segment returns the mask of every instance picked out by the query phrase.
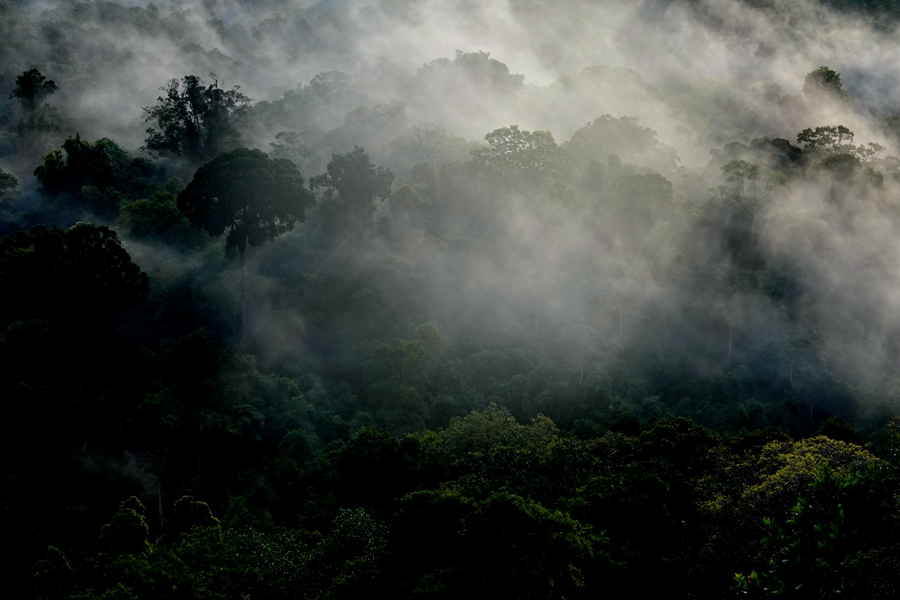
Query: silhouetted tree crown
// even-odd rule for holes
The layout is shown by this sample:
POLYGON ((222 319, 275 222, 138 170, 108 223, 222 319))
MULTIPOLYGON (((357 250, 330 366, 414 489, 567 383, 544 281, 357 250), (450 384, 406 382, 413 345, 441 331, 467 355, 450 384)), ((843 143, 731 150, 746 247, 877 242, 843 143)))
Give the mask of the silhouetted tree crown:
POLYGON ((207 86, 199 77, 192 75, 186 76, 180 81, 173 79, 164 87, 160 88, 165 94, 159 97, 155 106, 144 108, 147 121, 156 124, 148 129, 144 148, 155 155, 184 157, 193 162, 202 162, 224 151, 232 149, 240 144, 241 138, 237 122, 250 106, 250 99, 240 92, 238 85, 229 90, 220 87, 216 74, 211 74, 213 82, 207 86))
POLYGON ((843 89, 840 74, 833 70, 825 66, 821 66, 806 75, 803 88, 804 95, 812 98, 824 96, 829 96, 840 101, 847 101, 849 98, 849 93, 843 89))
POLYGON ((210 235, 217 236, 227 231, 226 246, 238 250, 242 257, 247 245, 257 246, 292 228, 295 222, 304 220, 306 209, 313 204, 312 195, 303 186, 304 181, 301 172, 291 160, 280 158, 272 159, 260 150, 240 148, 219 155, 198 169, 190 183, 178 196, 177 205, 194 227, 206 230, 210 235))
POLYGON ((14 89, 9 93, 9 98, 17 100, 22 104, 24 109, 30 113, 34 113, 40 104, 48 97, 54 93, 59 89, 55 82, 42 75, 38 69, 31 69, 16 77, 14 89))

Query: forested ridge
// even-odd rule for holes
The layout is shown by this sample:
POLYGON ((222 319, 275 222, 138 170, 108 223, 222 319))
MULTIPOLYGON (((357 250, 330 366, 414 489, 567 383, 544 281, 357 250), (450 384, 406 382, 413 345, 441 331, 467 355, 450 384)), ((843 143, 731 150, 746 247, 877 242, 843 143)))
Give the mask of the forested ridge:
POLYGON ((900 592, 900 74, 884 56, 897 50, 899 8, 884 2, 546 2, 542 0, 327 2, 0 2, 0 420, 2 447, 0 527, 9 597, 47 599, 460 597, 491 598, 684 597, 896 598, 900 592))

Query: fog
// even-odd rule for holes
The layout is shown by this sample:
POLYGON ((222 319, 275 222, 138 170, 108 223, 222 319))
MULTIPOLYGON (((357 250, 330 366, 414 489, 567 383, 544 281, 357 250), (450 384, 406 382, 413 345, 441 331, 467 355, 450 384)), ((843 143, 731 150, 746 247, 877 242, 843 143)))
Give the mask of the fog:
MULTIPOLYGON (((401 2, 247 2, 154 3, 145 13, 143 3, 123 3, 133 10, 113 10, 111 4, 21 3, 22 17, 32 27, 12 34, 24 42, 5 49, 6 79, 33 62, 60 66, 55 75, 63 90, 56 99, 89 138, 108 136, 139 148, 144 128, 139 107, 152 105, 166 80, 189 74, 217 73, 224 86, 238 85, 254 101, 272 101, 324 71, 342 70, 368 102, 405 101, 410 122, 439 122, 455 134, 474 140, 495 128, 518 122, 525 129, 548 129, 562 142, 583 124, 603 114, 634 116, 661 133, 664 143, 682 142, 674 131, 684 118, 672 97, 677 85, 720 84, 746 99, 748 88, 755 82, 774 82, 788 94, 799 94, 805 73, 824 63, 842 74, 860 118, 872 111, 894 114, 891 99, 899 81, 895 39, 863 19, 829 12, 810 2, 773 3, 772 12, 765 13, 738 2, 563 2, 442 2, 424 0, 401 2), (453 59, 456 51, 486 52, 525 79, 512 98, 494 98, 488 89, 457 89, 449 95, 435 82, 437 98, 422 90, 410 99, 408 83, 425 64, 440 59, 453 59), (578 79, 586 67, 631 68, 652 94, 613 82, 599 89, 559 90, 572 78, 578 79)), ((761 106, 741 107, 784 137, 824 121, 796 118, 784 122, 761 106)), ((690 166, 705 164, 700 150, 690 166)))
MULTIPOLYGON (((5 20, 0 83, 10 90, 16 75, 35 66, 60 87, 47 103, 58 109, 62 125, 36 156, 77 132, 84 139, 110 138, 135 155, 146 154, 147 114, 168 81, 192 74, 247 95, 252 105, 240 127, 244 144, 271 152, 281 132, 297 133, 294 157, 308 178, 323 173, 332 156, 360 147, 395 174, 394 192, 410 182, 431 210, 428 227, 402 221, 396 199, 378 199, 374 219, 394 220, 389 242, 374 236, 366 248, 337 244, 323 249, 307 240, 325 222, 322 195, 307 225, 249 253, 250 293, 254 317, 245 344, 266 365, 294 364, 323 341, 310 341, 309 313, 284 298, 313 275, 289 275, 294 261, 321 261, 316 278, 366 276, 391 293, 403 293, 409 323, 434 322, 453 340, 482 336, 489 344, 524 343, 577 373, 579 383, 620 363, 631 348, 703 379, 769 357, 756 376, 791 390, 807 388, 798 402, 841 412, 843 400, 823 398, 817 387, 821 364, 879 407, 896 401, 894 385, 866 382, 893 380, 900 353, 896 164, 884 158, 900 152, 887 120, 898 111, 900 39, 890 22, 809 2, 516 0, 252 1, 25 3, 0 4, 5 20), (500 172, 503 156, 490 154, 484 135, 512 124, 527 132, 549 131, 559 146, 561 168, 540 178, 525 170, 500 172), (854 131, 853 145, 877 143, 886 149, 839 176, 812 150, 796 166, 773 138, 796 144, 803 129, 841 124, 854 131), (731 159, 760 164, 773 189, 749 192, 721 171, 731 159), (805 76, 822 65, 839 72, 849 100, 803 91, 805 76), (430 162, 441 185, 437 192, 414 173, 415 164, 430 162), (315 76, 341 72, 327 92, 316 87, 315 76), (825 342, 812 348, 796 340, 823 330, 825 342)), ((132 239, 125 244, 142 266, 165 280, 192 269, 163 248, 132 239)), ((18 177, 24 194, 34 193, 33 159, 9 151, 0 164, 18 177)), ((349 334, 341 330, 318 358, 332 361, 349 334)), ((191 172, 174 158, 160 161, 187 182, 191 172)), ((356 289, 348 311, 362 311, 365 297, 356 289)), ((373 320, 393 312, 371 307, 373 320)), ((646 395, 689 393, 646 389, 646 395)), ((407 336, 399 320, 391 334, 407 336)), ((236 287, 232 270, 224 287, 236 287)), ((386 295, 372 306, 396 301, 386 295)))

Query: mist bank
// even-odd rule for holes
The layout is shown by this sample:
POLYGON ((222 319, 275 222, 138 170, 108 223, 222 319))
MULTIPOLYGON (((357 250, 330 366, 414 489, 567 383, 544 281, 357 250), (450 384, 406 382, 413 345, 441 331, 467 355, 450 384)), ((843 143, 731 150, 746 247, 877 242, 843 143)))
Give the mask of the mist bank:
MULTIPOLYGON (((806 414, 806 429, 831 412, 849 417, 893 411, 896 346, 894 243, 897 162, 890 61, 882 60, 896 42, 889 11, 806 3, 774 4, 649 2, 637 5, 567 2, 564 10, 541 2, 423 3, 262 3, 3 5, 9 42, 3 49, 9 89, 25 69, 40 67, 56 87, 31 108, 13 93, 5 102, 1 161, 16 181, 7 201, 7 232, 44 223, 68 227, 80 218, 115 226, 128 250, 163 291, 205 271, 209 280, 190 292, 217 309, 189 319, 231 343, 239 339, 265 368, 296 374, 299 363, 364 403, 370 392, 365 368, 379 344, 411 339, 429 322, 450 342, 441 372, 454 361, 472 362, 480 351, 532 354, 495 382, 459 383, 457 392, 420 388, 405 428, 439 424, 428 416, 438 398, 456 398, 461 410, 483 405, 519 376, 582 386, 580 416, 613 404, 654 398, 669 410, 716 420, 701 388, 745 370, 754 383, 739 391, 715 392, 716 401, 769 405, 765 419, 801 426, 799 415, 782 421, 781 404, 806 414), (254 146, 298 165, 315 200, 296 229, 248 252, 239 283, 233 262, 212 259, 219 241, 192 232, 173 201, 201 164, 237 146, 254 146), (175 114, 188 107, 208 133, 186 147, 175 114), (222 107, 217 118, 185 103, 192 93, 222 107), (239 329, 228 315, 237 302, 252 316, 239 329), (372 181, 348 189, 339 176, 372 181), (363 206, 352 227, 342 213, 363 206), (120 166, 88 170, 92 160, 120 166)), ((547 382, 522 393, 518 417, 540 412, 547 382)), ((378 407, 359 413, 378 421, 378 407)))
POLYGON ((386 0, 378 3, 209 0, 205 2, 0 2, 0 422, 4 470, 0 528, 12 546, 15 597, 341 597, 381 588, 407 596, 587 597, 615 581, 633 581, 636 597, 656 597, 655 581, 668 581, 675 596, 708 597, 778 588, 891 597, 897 585, 878 578, 896 563, 897 420, 900 409, 900 255, 900 113, 897 106, 897 11, 892 2, 603 2, 386 0), (823 531, 848 532, 833 552, 823 531))

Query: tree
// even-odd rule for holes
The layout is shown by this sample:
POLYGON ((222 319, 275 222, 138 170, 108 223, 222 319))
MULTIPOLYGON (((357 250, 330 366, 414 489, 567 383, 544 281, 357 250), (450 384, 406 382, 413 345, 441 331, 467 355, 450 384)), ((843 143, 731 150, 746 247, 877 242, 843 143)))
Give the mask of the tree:
POLYGON ((623 232, 629 232, 637 239, 643 240, 647 233, 653 228, 654 224, 664 219, 670 209, 673 192, 672 183, 664 177, 656 173, 648 174, 631 174, 620 177, 613 181, 611 188, 614 212, 620 219, 619 229, 623 232))
POLYGON ((246 294, 245 252, 248 244, 255 247, 272 240, 279 234, 292 229, 295 222, 304 220, 306 208, 313 204, 312 195, 303 188, 303 177, 296 165, 288 159, 271 159, 260 150, 240 148, 218 156, 198 169, 189 185, 178 195, 177 205, 194 227, 203 229, 213 236, 218 236, 227 231, 226 249, 235 249, 239 252, 241 270, 242 332, 245 328, 247 315, 246 294))
POLYGON ((634 164, 649 167, 661 173, 671 172, 675 169, 679 160, 678 155, 674 148, 660 143, 657 139, 657 132, 647 127, 640 126, 636 118, 632 117, 615 118, 606 114, 585 125, 574 133, 570 142, 563 145, 564 150, 573 151, 586 162, 591 159, 599 161, 607 161, 612 153, 626 164, 634 164))
POLYGON ((97 216, 111 220, 115 218, 121 201, 150 195, 154 189, 153 180, 158 173, 154 164, 145 158, 133 158, 110 139, 104 137, 92 143, 82 139, 77 135, 67 138, 60 147, 45 155, 42 164, 35 169, 34 174, 55 205, 53 217, 59 221, 64 209, 74 214, 69 215, 73 221, 82 217, 85 209, 97 216))
POLYGON ((376 200, 390 197, 394 174, 388 169, 375 166, 366 152, 358 147, 346 154, 335 154, 327 167, 327 173, 310 180, 311 187, 322 188, 326 195, 326 217, 335 221, 331 226, 337 226, 346 231, 358 231, 371 224, 376 208, 376 200))
POLYGON ((182 212, 178 209, 176 197, 168 192, 157 191, 152 198, 143 198, 122 204, 119 217, 116 222, 118 227, 126 231, 129 238, 161 242, 175 247, 188 248, 202 247, 207 239, 204 233, 193 228, 182 212))
POLYGON ((339 71, 329 71, 319 73, 312 78, 308 87, 313 93, 321 99, 323 103, 328 104, 352 93, 352 89, 349 80, 345 74, 339 71))
POLYGON ((53 81, 46 78, 36 69, 31 69, 16 77, 15 86, 8 95, 9 99, 18 101, 21 106, 22 111, 16 128, 19 141, 19 150, 26 162, 30 162, 39 157, 44 141, 38 134, 60 131, 60 119, 54 106, 45 106, 45 100, 59 89, 53 81))
POLYGON ((6 204, 12 197, 18 185, 18 180, 13 175, 8 173, 1 168, 0 169, 0 209, 4 208, 6 204))
POLYGON ((103 551, 116 555, 123 554, 141 555, 149 553, 150 548, 148 540, 149 536, 149 527, 146 520, 146 509, 138 498, 132 496, 121 503, 119 509, 110 522, 102 527, 100 535, 100 545, 103 551))
POLYGON ((156 106, 144 107, 148 122, 155 122, 157 128, 148 128, 144 149, 158 156, 170 156, 185 157, 192 161, 201 162, 239 145, 241 137, 237 128, 238 120, 250 107, 250 99, 241 93, 239 85, 228 91, 218 86, 218 76, 210 73, 213 83, 205 86, 200 78, 193 75, 185 76, 180 83, 177 79, 172 79, 165 87, 159 88, 166 93, 157 99, 156 106))
POLYGON ((272 158, 286 158, 294 161, 299 167, 304 168, 308 167, 310 163, 318 160, 317 152, 302 139, 305 134, 301 132, 281 131, 275 137, 275 142, 272 142, 268 145, 272 148, 271 153, 272 158))
MULTIPOLYGON (((150 292, 148 278, 132 260, 111 229, 86 223, 80 223, 65 231, 43 227, 14 233, 0 240, 0 325, 3 360, 1 380, 17 382, 42 390, 37 397, 49 399, 73 395, 85 402, 99 399, 98 390, 117 386, 127 377, 131 367, 122 351, 124 338, 117 331, 127 314, 140 305, 150 292)), ((86 438, 98 422, 82 403, 77 411, 74 403, 53 403, 58 409, 44 419, 44 426, 65 425, 64 431, 86 438)), ((28 410, 38 412, 44 401, 39 399, 28 410)))
POLYGON ((482 52, 464 53, 458 50, 453 60, 442 58, 434 60, 422 67, 416 75, 418 89, 435 87, 442 91, 458 94, 460 90, 467 90, 482 98, 487 96, 505 98, 514 97, 522 88, 524 76, 519 74, 511 74, 507 65, 490 57, 490 53, 482 52))
POLYGON ((17 100, 21 103, 26 114, 26 121, 31 123, 45 99, 60 89, 53 80, 49 80, 36 69, 31 69, 16 77, 16 86, 9 94, 9 98, 17 100))
POLYGON ((812 99, 831 98, 835 99, 841 102, 845 102, 849 100, 849 93, 842 88, 840 74, 833 70, 825 66, 821 66, 806 75, 803 88, 803 94, 812 99))
POLYGON ((220 520, 215 517, 207 503, 195 500, 192 496, 185 495, 175 503, 172 518, 168 525, 167 537, 178 541, 196 529, 213 529, 215 537, 221 537, 221 527, 220 520))
POLYGON ((475 161, 490 173, 498 177, 510 177, 521 178, 531 182, 544 180, 556 174, 559 157, 559 149, 550 131, 538 131, 532 132, 520 130, 517 124, 509 127, 494 130, 485 136, 490 148, 476 150, 472 153, 475 161))
POLYGON ((0 241, 0 326, 22 319, 45 319, 83 328, 114 325, 126 309, 142 300, 149 291, 148 278, 131 259, 117 239, 116 233, 106 227, 80 223, 65 231, 40 227, 10 235, 0 241))
POLYGON ((737 205, 738 212, 743 214, 750 222, 750 246, 756 246, 756 226, 769 207, 787 188, 787 182, 783 175, 775 171, 771 171, 757 164, 742 160, 732 160, 721 167, 726 181, 729 185, 725 186, 724 190, 737 205))
POLYGON ((845 142, 847 143, 846 149, 849 151, 853 149, 852 143, 854 138, 854 133, 846 127, 842 125, 836 126, 821 126, 814 129, 808 128, 800 132, 797 136, 798 144, 804 144, 804 149, 815 151, 826 154, 840 152, 845 142))

